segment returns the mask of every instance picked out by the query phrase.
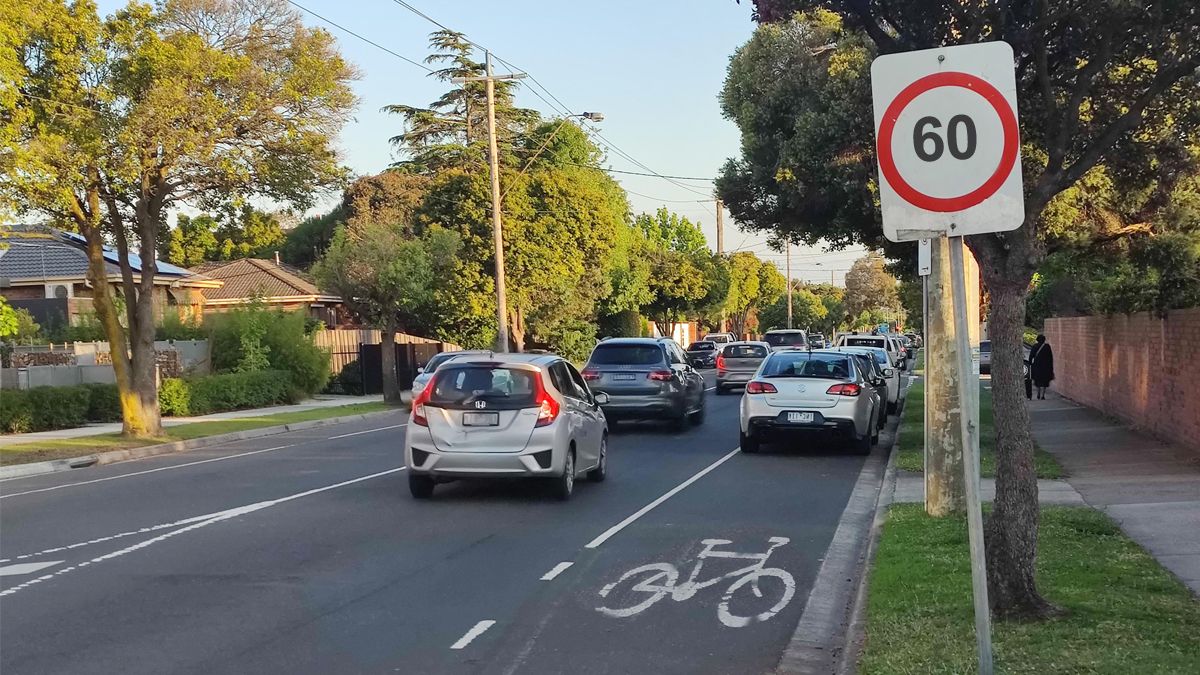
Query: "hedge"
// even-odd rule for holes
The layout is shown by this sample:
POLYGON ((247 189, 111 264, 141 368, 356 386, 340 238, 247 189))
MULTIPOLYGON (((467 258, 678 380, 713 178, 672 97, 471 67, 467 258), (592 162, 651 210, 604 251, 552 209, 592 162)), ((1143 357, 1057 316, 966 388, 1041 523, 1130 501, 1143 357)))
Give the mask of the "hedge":
POLYGON ((177 378, 164 379, 159 391, 160 410, 164 416, 192 416, 239 409, 252 408, 295 402, 303 398, 303 392, 294 385, 290 372, 273 370, 241 373, 232 373, 185 379, 177 378))
MULTIPOLYGON (((296 402, 304 397, 301 389, 293 384, 292 376, 287 371, 256 371, 258 372, 222 374, 187 379, 165 378, 158 393, 162 416, 191 416, 238 409, 262 407, 296 402)), ((39 387, 26 390, 5 390, 0 393, 0 433, 21 433, 77 427, 89 422, 112 422, 121 420, 120 398, 115 384, 88 384, 80 386, 54 387, 39 387)))

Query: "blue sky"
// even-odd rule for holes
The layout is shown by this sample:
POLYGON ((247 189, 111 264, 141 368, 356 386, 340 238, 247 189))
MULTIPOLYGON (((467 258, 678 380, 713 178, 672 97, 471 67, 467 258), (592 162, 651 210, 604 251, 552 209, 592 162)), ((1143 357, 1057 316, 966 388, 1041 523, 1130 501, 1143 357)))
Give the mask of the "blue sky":
MULTIPOLYGON (((726 159, 738 154, 738 128, 721 116, 717 99, 731 54, 753 33, 749 0, 739 5, 733 0, 604 0, 590 3, 555 0, 456 0, 449 2, 406 0, 410 4, 532 75, 572 112, 599 111, 606 117, 598 126, 602 137, 660 175, 713 177, 726 159)), ((323 26, 338 38, 343 54, 361 70, 362 78, 354 84, 360 103, 354 119, 341 133, 340 146, 344 162, 360 175, 379 172, 394 159, 386 139, 400 131, 400 119, 378 111, 390 102, 425 106, 443 92, 445 85, 428 76, 425 71, 304 13, 305 24, 323 26)), ((405 57, 420 61, 428 54, 427 37, 437 27, 391 0, 295 0, 300 5, 405 57)), ((613 174, 627 190, 635 212, 652 211, 663 205, 699 223, 715 247, 715 214, 712 202, 698 203, 712 193, 711 183, 682 181, 690 190, 659 178, 613 174)), ((858 253, 840 252, 819 257, 819 250, 793 250, 793 277, 828 282, 831 268, 838 283, 858 253)), ((783 257, 766 248, 763 237, 740 232, 726 213, 725 250, 743 247, 782 265, 783 257)), ((557 113, 523 85, 516 102, 550 116, 557 113)), ((618 170, 645 171, 613 151, 608 154, 607 167, 618 170)), ((102 14, 124 5, 124 0, 99 0, 102 14)))

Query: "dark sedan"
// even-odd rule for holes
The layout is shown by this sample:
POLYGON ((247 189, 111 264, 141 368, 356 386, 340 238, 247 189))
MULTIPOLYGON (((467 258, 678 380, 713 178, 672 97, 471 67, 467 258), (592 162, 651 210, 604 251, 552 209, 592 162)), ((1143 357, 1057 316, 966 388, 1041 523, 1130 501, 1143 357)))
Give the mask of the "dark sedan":
POLYGON ((689 363, 695 368, 714 368, 716 364, 716 359, 719 352, 717 343, 710 341, 697 341, 690 344, 687 349, 686 354, 689 363))

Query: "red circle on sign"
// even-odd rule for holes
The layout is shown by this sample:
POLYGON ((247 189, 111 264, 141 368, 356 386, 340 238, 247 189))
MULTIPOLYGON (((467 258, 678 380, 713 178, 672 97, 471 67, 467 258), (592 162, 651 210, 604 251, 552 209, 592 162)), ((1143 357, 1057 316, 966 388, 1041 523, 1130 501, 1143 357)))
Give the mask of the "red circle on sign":
POLYGON ((979 204, 997 192, 1011 173, 1018 155, 1019 131, 1016 116, 1002 93, 988 82, 976 76, 960 72, 941 72, 920 78, 903 89, 888 106, 884 113, 877 136, 877 150, 881 171, 891 187, 901 198, 915 206, 929 211, 944 212, 962 211, 979 204), (916 189, 902 177, 894 161, 891 148, 893 132, 899 117, 905 107, 921 94, 933 89, 948 86, 964 87, 981 96, 993 107, 1000 119, 1004 138, 1000 161, 995 171, 982 185, 968 193, 956 197, 944 198, 927 195, 916 189))

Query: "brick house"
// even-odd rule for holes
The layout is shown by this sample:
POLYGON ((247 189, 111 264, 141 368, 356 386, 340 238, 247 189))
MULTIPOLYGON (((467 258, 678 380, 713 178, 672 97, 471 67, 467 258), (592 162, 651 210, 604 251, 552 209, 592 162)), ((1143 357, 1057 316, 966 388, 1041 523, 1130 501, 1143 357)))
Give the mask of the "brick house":
POLYGON ((276 261, 247 258, 231 261, 205 263, 195 268, 195 272, 209 278, 224 282, 220 288, 205 292, 204 314, 212 314, 247 305, 257 299, 268 307, 289 311, 304 310, 307 315, 332 327, 352 323, 340 297, 319 289, 310 277, 298 269, 276 261))
MULTIPOLYGON (((92 304, 93 288, 87 277, 88 264, 85 241, 81 235, 41 225, 18 224, 0 228, 0 292, 12 306, 27 309, 41 326, 77 325, 95 313, 92 304)), ((200 315, 205 301, 204 292, 219 289, 222 282, 158 260, 153 291, 155 308, 160 318, 169 309, 177 311, 181 318, 200 315)), ((122 284, 117 250, 105 247, 104 252, 107 279, 114 284, 122 284)), ((132 253, 130 259, 135 281, 140 283, 141 259, 132 253)))

